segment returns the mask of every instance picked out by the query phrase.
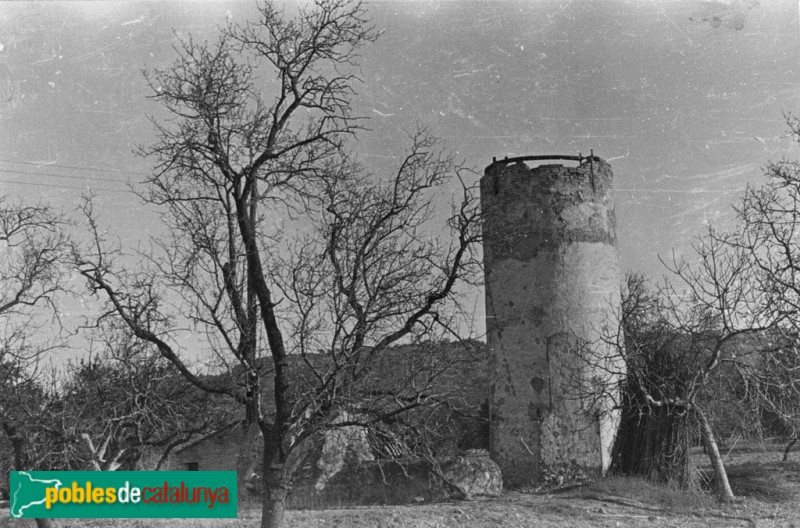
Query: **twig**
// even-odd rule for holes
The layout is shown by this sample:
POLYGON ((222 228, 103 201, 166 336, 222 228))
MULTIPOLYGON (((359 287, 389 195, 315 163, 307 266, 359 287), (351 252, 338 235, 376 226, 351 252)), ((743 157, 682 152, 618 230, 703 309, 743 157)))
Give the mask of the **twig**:
POLYGON ((522 437, 520 435, 519 439, 522 444, 531 456, 537 457, 536 456, 531 450, 522 437))

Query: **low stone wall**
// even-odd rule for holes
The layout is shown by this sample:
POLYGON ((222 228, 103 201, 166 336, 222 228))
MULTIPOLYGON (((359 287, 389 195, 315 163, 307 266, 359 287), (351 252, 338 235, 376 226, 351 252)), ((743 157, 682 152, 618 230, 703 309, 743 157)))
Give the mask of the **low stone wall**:
POLYGON ((341 506, 406 504, 414 502, 430 502, 437 498, 435 488, 430 481, 431 465, 426 462, 415 462, 402 464, 394 462, 375 462, 350 463, 328 481, 324 489, 320 490, 315 487, 316 478, 313 470, 298 476, 289 499, 289 507, 296 509, 322 509, 341 506))
POLYGON ((468 454, 451 457, 437 461, 437 468, 428 460, 408 460, 400 462, 373 461, 359 462, 352 460, 339 472, 328 481, 323 489, 313 485, 318 472, 307 466, 297 480, 289 499, 289 507, 299 509, 329 508, 341 506, 368 505, 387 505, 429 502, 451 499, 468 500, 481 495, 498 496, 503 489, 499 466, 488 458, 488 451, 480 450, 486 454, 476 456, 468 454))

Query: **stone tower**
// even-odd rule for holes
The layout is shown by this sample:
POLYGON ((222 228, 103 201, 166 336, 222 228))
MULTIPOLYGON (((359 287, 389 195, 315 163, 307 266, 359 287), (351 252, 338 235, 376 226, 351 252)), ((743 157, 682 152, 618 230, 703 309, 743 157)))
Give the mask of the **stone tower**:
POLYGON ((568 468, 602 472, 607 469, 620 416, 612 409, 616 382, 613 349, 600 338, 616 332, 620 302, 620 277, 616 244, 614 207, 609 192, 613 177, 610 165, 595 156, 533 156, 492 161, 481 181, 486 289, 487 340, 491 352, 492 378, 490 451, 502 469, 505 483, 512 486, 540 481, 544 471, 568 468), (541 164, 529 167, 526 162, 542 163, 546 160, 565 160, 569 164, 541 164), (615 387, 601 396, 587 386, 615 387))

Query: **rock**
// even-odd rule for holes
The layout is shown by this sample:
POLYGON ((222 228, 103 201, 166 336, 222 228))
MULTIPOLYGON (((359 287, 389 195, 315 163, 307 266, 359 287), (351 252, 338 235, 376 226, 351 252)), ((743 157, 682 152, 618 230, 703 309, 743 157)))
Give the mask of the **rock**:
POLYGON ((444 496, 454 499, 463 500, 470 500, 476 496, 499 496, 502 492, 502 475, 499 466, 487 456, 460 456, 447 459, 440 463, 440 469, 434 471, 442 485, 444 496))
POLYGON ((250 494, 255 495, 259 495, 263 489, 261 476, 255 471, 251 471, 249 475, 245 479, 245 488, 250 494))
MULTIPOLYGON (((370 461, 375 460, 369 444, 366 428, 354 425, 335 427, 324 432, 324 443, 317 464, 320 474, 315 484, 315 490, 320 491, 324 490, 329 480, 345 467, 346 458, 351 458, 358 462, 370 461)), ((333 420, 334 424, 352 420, 350 413, 342 412, 333 420)))

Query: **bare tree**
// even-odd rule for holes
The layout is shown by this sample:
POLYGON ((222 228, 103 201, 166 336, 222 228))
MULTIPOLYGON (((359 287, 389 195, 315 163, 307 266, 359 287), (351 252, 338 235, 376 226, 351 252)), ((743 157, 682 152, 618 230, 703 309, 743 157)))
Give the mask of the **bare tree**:
MULTIPOLYGON (((772 344, 771 353, 766 354, 758 364, 759 369, 751 373, 752 381, 749 395, 771 419, 777 420, 790 439, 784 454, 785 460, 800 433, 800 357, 798 353, 796 337, 800 334, 800 318, 797 313, 800 302, 800 215, 800 162, 784 159, 768 164, 765 169, 766 182, 760 186, 748 187, 740 203, 736 208, 739 224, 736 236, 729 243, 747 253, 759 277, 758 287, 768 299, 769 304, 781 323, 772 344)), ((792 115, 786 115, 789 131, 794 140, 800 142, 800 120, 792 115)))
MULTIPOLYGON (((53 468, 53 457, 57 456, 54 446, 42 445, 46 430, 35 426, 45 424, 38 419, 49 405, 49 397, 40 382, 39 358, 54 346, 55 334, 48 340, 33 340, 48 311, 54 319, 58 317, 57 296, 64 291, 64 264, 69 254, 69 242, 63 231, 65 221, 46 205, 23 205, 0 197, 0 384, 0 429, 6 436, 13 450, 13 466, 14 470, 53 468)), ((50 521, 37 518, 37 526, 48 526, 50 521)))
POLYGON ((169 234, 157 240, 138 272, 125 271, 120 249, 108 246, 88 203, 85 208, 96 244, 78 256, 79 268, 93 290, 105 298, 109 308, 101 318, 119 317, 137 338, 151 343, 191 384, 208 393, 227 395, 243 406, 247 423, 261 432, 264 442, 263 472, 265 480, 262 526, 280 526, 294 473, 327 428, 385 425, 408 410, 443 400, 425 380, 408 376, 401 390, 380 385, 374 376, 376 360, 393 344, 460 332, 451 316, 459 282, 475 280, 478 266, 475 250, 479 237, 477 203, 472 187, 463 184, 444 228, 432 226, 434 194, 461 171, 425 133, 411 135, 411 146, 393 173, 381 181, 369 176, 343 153, 344 140, 360 127, 349 110, 357 48, 375 38, 360 3, 341 0, 320 0, 291 20, 269 2, 260 7, 261 20, 249 25, 221 28, 218 42, 201 46, 188 39, 179 44, 177 61, 170 67, 147 75, 157 99, 174 117, 167 125, 157 125, 159 142, 142 152, 158 159, 145 201, 161 206, 169 234), (194 370, 177 337, 182 316, 188 318, 217 362, 228 373, 230 384, 214 384, 194 370))
MULTIPOLYGON (((634 412, 648 415, 650 419, 639 422, 638 427, 666 427, 672 433, 684 434, 681 423, 685 416, 696 420, 713 469, 719 498, 726 502, 734 499, 716 437, 709 409, 723 397, 717 390, 720 381, 734 371, 745 373, 747 379, 754 379, 752 373, 764 348, 752 344, 783 322, 783 315, 775 310, 761 286, 761 275, 745 249, 734 243, 736 235, 709 230, 693 244, 693 252, 683 257, 674 256, 666 266, 672 273, 672 282, 667 282, 654 295, 635 291, 642 288, 642 280, 628 281, 635 290, 627 298, 619 333, 607 338, 617 345, 621 364, 626 366, 626 404, 634 407, 634 412)), ((667 442, 660 447, 668 449, 680 448, 675 442, 667 442)), ((686 448, 681 448, 677 454, 686 457, 686 448)), ((683 462, 677 470, 687 471, 683 462)))
POLYGON ((81 455, 86 467, 99 471, 131 470, 136 469, 146 451, 156 454, 160 452, 158 464, 162 463, 174 447, 228 424, 232 417, 223 416, 227 410, 213 400, 209 395, 188 383, 169 362, 150 346, 132 336, 127 328, 107 327, 100 332, 103 349, 96 355, 73 365, 59 395, 63 403, 66 415, 65 434, 75 440, 80 438, 82 446, 81 455))
POLYGON ((800 434, 800 347, 800 336, 791 328, 774 328, 749 344, 754 351, 745 355, 746 361, 737 361, 721 380, 719 392, 725 391, 732 396, 725 402, 730 422, 744 434, 764 438, 767 434, 784 438, 787 442, 782 459, 786 461, 800 434))
MULTIPOLYGON (((697 417, 715 471, 721 497, 728 499, 732 497, 713 436, 712 408, 737 417, 743 429, 767 427, 784 432, 790 439, 783 456, 786 460, 800 430, 800 360, 797 337, 800 333, 800 274, 800 162, 781 160, 765 168, 766 184, 748 188, 736 208, 738 223, 733 231, 725 233, 712 229, 695 244, 693 254, 684 258, 674 258, 668 266, 678 280, 678 286, 668 287, 661 293, 668 316, 661 318, 673 334, 686 341, 680 360, 692 375, 677 376, 683 387, 682 394, 664 397, 655 390, 643 391, 643 397, 651 405, 681 405, 697 417)), ((800 139, 800 120, 788 115, 787 120, 792 137, 800 139)))
POLYGON ((760 286, 761 276, 747 251, 735 244, 736 235, 726 234, 709 228, 707 234, 699 239, 694 246, 694 261, 690 263, 686 258, 674 258, 670 269, 679 280, 683 290, 679 291, 672 287, 667 290, 677 330, 691 337, 694 346, 690 349, 697 360, 689 364, 694 373, 688 380, 684 401, 697 419, 703 440, 715 474, 718 493, 722 500, 733 500, 733 495, 715 437, 713 427, 702 401, 715 399, 707 392, 712 386, 712 380, 724 373, 728 364, 732 368, 749 368, 758 349, 743 350, 734 346, 737 339, 758 338, 782 322, 782 314, 776 311, 760 286))

